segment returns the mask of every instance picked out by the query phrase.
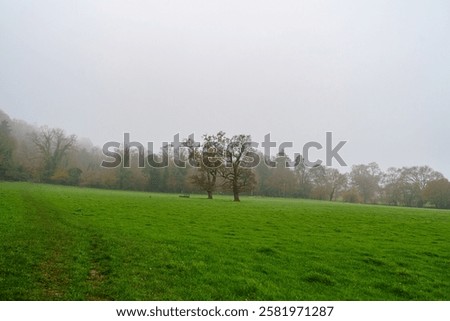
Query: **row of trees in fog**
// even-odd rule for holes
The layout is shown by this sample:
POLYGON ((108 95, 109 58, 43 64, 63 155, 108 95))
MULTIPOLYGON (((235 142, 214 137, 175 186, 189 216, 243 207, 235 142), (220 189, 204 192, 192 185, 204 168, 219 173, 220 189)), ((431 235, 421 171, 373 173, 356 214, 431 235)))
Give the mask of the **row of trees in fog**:
POLYGON ((341 173, 337 169, 323 166, 307 167, 299 156, 293 161, 282 151, 273 157, 265 156, 249 144, 250 136, 244 135, 227 136, 222 132, 212 135, 205 135, 201 144, 202 148, 196 148, 186 139, 180 153, 171 146, 164 146, 159 153, 147 155, 149 161, 159 163, 167 162, 168 166, 158 168, 153 166, 138 167, 138 158, 142 156, 135 150, 116 150, 122 157, 129 154, 131 159, 130 167, 118 166, 114 168, 107 168, 100 166, 105 157, 101 149, 92 145, 88 140, 78 140, 75 136, 65 134, 63 130, 45 127, 37 128, 23 122, 10 119, 7 115, 0 111, 0 180, 30 181, 99 188, 178 193, 204 193, 211 199, 216 194, 231 194, 237 202, 241 194, 277 197, 292 197, 359 203, 384 204, 415 207, 432 206, 439 208, 450 208, 450 183, 442 174, 427 166, 391 168, 383 172, 376 163, 353 165, 349 173, 341 173), (253 162, 256 157, 260 160, 257 165, 253 162), (188 165, 180 167, 180 162, 188 165))

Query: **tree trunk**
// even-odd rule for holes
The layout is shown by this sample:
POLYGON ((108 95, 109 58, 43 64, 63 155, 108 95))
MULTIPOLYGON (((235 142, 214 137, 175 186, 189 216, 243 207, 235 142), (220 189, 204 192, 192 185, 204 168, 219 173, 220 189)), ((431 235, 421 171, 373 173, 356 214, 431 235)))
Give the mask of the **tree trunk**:
POLYGON ((235 191, 233 192, 234 196, 234 201, 240 202, 238 201, 240 201, 239 197, 239 193, 235 191))
POLYGON ((207 191, 208 197, 208 199, 213 199, 213 196, 212 191, 207 191))
POLYGON ((334 194, 335 192, 335 188, 333 188, 329 196, 329 201, 333 201, 334 194))

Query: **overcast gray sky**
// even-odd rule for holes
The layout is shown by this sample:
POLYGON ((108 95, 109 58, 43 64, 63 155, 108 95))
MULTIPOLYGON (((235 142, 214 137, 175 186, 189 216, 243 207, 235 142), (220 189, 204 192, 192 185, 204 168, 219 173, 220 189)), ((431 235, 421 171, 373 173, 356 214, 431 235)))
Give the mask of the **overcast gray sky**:
POLYGON ((450 125, 450 0, 413 1, 409 0, 331 1, 192 0, 188 1, 110 0, 48 1, 0 0, 0 107, 12 117, 40 125, 64 128, 67 132, 90 138, 97 146, 111 140, 121 141, 124 132, 131 132, 131 138, 142 142, 170 140, 176 132, 182 135, 212 133, 223 130, 230 134, 247 133, 260 143, 269 131, 275 141, 294 141, 294 148, 287 152, 299 151, 306 142, 314 140, 324 143, 326 131, 333 131, 335 141, 348 140, 341 153, 348 165, 376 161, 385 169, 390 166, 428 165, 450 177, 450 125))

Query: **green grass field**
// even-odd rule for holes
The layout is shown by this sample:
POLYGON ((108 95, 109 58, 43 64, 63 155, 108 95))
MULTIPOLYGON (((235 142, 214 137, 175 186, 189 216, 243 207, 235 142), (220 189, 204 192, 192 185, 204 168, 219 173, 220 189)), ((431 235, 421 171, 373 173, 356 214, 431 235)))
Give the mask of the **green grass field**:
POLYGON ((200 195, 182 199, 175 195, 98 190, 22 183, 0 183, 0 300, 450 300, 450 211, 358 205, 303 200, 243 197, 240 203, 232 202, 230 197, 219 197, 211 201, 200 195))

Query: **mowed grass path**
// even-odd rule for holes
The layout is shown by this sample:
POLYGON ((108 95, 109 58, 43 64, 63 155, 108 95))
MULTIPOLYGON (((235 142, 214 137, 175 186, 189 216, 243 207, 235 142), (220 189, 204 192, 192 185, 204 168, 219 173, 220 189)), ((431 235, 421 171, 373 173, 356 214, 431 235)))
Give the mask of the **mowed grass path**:
POLYGON ((0 183, 0 300, 450 300, 450 211, 370 206, 300 200, 244 197, 240 203, 233 203, 228 196, 209 200, 201 195, 182 199, 175 195, 155 194, 88 189, 21 183, 0 183))

